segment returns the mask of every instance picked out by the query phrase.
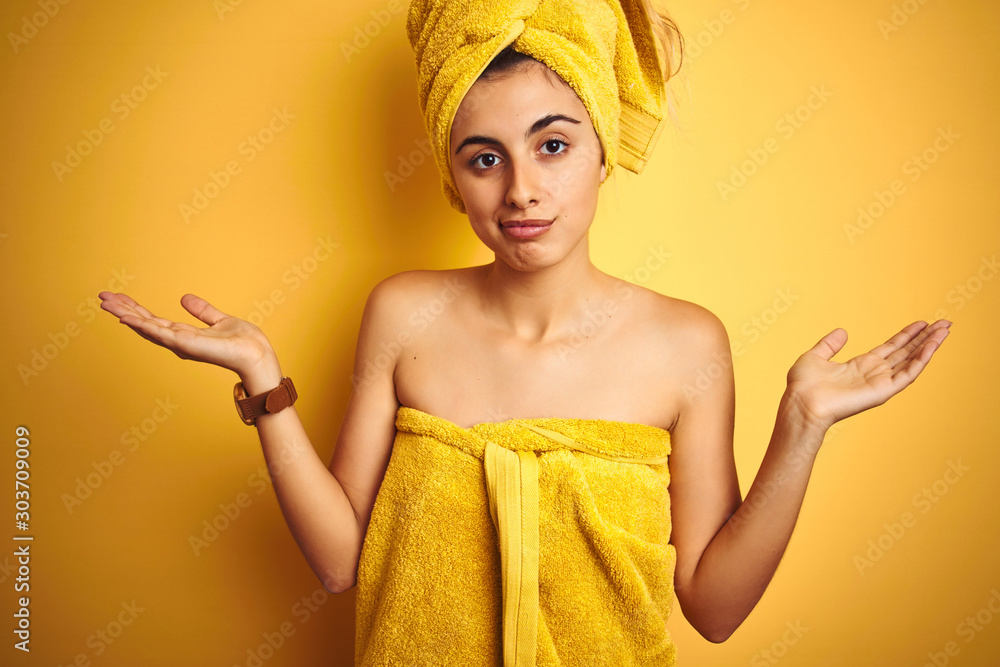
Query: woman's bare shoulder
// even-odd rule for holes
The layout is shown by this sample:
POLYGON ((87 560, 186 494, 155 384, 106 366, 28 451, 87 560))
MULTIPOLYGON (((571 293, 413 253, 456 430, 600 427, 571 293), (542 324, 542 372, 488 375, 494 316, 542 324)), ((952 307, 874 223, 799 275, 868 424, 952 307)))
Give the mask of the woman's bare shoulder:
MULTIPOLYGON (((723 370, 732 366, 727 332, 720 319, 707 308, 687 300, 661 294, 645 288, 625 283, 625 287, 616 285, 622 312, 618 328, 623 343, 620 347, 625 358, 622 368, 629 368, 629 380, 637 390, 638 402, 648 401, 647 408, 651 415, 643 423, 658 424, 672 432, 689 403, 690 387, 696 387, 700 376, 718 367, 723 370)), ((720 391, 727 389, 725 383, 716 383, 720 391)))
POLYGON ((716 346, 723 343, 728 348, 728 336, 721 320, 707 308, 690 301, 665 295, 646 288, 622 281, 616 288, 616 292, 622 294, 633 303, 632 314, 646 331, 657 337, 666 336, 679 342, 700 345, 716 346))
POLYGON ((387 299, 411 299, 434 295, 444 291, 459 293, 469 287, 482 268, 476 266, 456 269, 436 270, 409 270, 392 275, 382 280, 373 288, 372 293, 376 298, 387 299))
POLYGON ((419 313, 421 309, 436 308, 439 303, 451 303, 471 287, 481 267, 469 267, 465 268, 441 270, 413 270, 397 273, 382 280, 374 286, 368 298, 368 309, 376 313, 389 317, 407 319, 411 313, 419 313))

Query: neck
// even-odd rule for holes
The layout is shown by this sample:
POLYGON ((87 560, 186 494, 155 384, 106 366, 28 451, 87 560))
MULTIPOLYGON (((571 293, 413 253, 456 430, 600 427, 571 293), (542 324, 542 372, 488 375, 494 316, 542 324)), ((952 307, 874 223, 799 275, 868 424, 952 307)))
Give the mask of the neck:
POLYGON ((608 287, 608 277, 594 266, 590 260, 585 237, 579 248, 554 265, 531 271, 518 270, 499 260, 485 266, 482 284, 482 308, 487 317, 497 325, 512 332, 517 338, 528 341, 541 341, 558 336, 578 325, 580 319, 586 311, 602 301, 604 292, 608 287))

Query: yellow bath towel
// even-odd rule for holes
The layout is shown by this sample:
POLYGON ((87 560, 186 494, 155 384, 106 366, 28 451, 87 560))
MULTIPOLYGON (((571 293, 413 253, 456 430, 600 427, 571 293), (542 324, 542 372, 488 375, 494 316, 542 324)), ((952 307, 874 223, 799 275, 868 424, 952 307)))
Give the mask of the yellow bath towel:
POLYGON ((588 110, 603 149, 609 176, 616 163, 638 174, 643 169, 659 135, 663 118, 664 80, 650 20, 639 0, 412 0, 406 29, 416 56, 419 98, 433 151, 443 179, 444 192, 452 205, 462 212, 466 211, 452 178, 449 144, 452 122, 464 96, 491 60, 508 45, 546 64, 573 88, 588 110))
POLYGON ((670 433, 655 427, 614 421, 554 418, 517 419, 462 428, 447 420, 403 406, 396 417, 397 436, 364 543, 358 570, 356 656, 358 665, 552 666, 600 665, 657 667, 675 665, 675 648, 665 624, 672 607, 675 551, 669 540, 671 531, 667 457, 670 451, 670 433))

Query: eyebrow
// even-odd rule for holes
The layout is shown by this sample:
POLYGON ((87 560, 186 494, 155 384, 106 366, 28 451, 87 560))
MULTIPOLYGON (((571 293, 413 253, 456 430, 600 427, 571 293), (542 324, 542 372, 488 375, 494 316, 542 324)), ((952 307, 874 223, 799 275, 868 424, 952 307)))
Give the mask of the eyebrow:
MULTIPOLYGON (((580 120, 561 114, 549 114, 538 120, 526 131, 525 136, 526 139, 532 135, 544 129, 555 122, 564 121, 576 124, 581 124, 580 120)), ((455 151, 456 156, 466 145, 473 144, 500 145, 501 142, 495 138, 482 135, 472 135, 463 140, 455 151)))

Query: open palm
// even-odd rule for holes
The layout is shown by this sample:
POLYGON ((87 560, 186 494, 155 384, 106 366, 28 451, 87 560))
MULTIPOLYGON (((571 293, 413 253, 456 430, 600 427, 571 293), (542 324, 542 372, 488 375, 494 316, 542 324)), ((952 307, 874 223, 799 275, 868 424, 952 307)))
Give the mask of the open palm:
POLYGON ((822 427, 827 428, 838 421, 883 403, 910 384, 919 375, 948 334, 951 323, 944 319, 929 325, 921 320, 910 324, 883 344, 842 363, 832 361, 832 357, 842 349, 847 340, 847 333, 842 329, 837 329, 826 335, 811 349, 800 357, 788 372, 788 391, 809 418, 822 427))
POLYGON ((145 339, 170 350, 179 357, 220 366, 241 374, 262 360, 270 346, 266 336, 252 323, 223 313, 205 300, 192 294, 182 296, 181 305, 191 314, 209 326, 205 328, 156 316, 129 296, 119 293, 101 292, 101 308, 118 317, 120 322, 128 326, 145 339))

